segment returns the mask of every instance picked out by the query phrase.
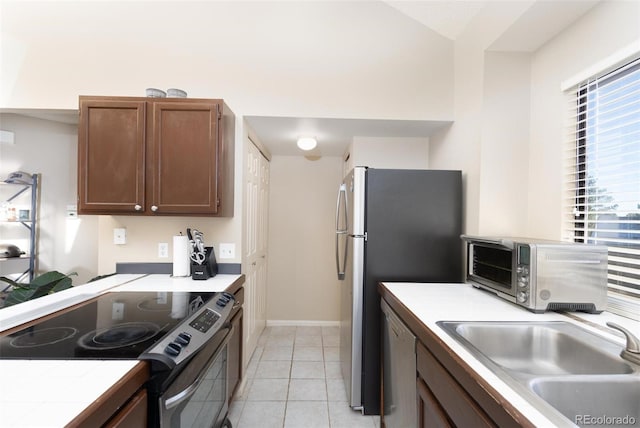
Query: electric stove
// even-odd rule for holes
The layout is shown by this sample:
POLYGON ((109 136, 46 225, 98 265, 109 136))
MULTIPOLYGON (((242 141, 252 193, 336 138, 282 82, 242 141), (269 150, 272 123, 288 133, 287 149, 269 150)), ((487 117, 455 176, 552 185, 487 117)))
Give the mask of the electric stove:
POLYGON ((8 334, 0 333, 0 359, 136 359, 175 328, 184 320, 188 318, 216 294, 208 292, 175 292, 109 292, 73 308, 62 311, 29 324, 29 326, 8 334))

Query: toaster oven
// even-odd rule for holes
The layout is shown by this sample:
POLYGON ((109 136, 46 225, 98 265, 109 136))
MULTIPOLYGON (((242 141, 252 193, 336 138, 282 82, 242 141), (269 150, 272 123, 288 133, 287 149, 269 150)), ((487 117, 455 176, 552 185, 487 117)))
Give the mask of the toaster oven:
POLYGON ((586 244, 516 238, 486 237, 463 235, 462 239, 466 242, 467 261, 466 276, 467 281, 476 287, 490 291, 505 299, 536 313, 548 311, 580 311, 592 313, 600 313, 606 308, 607 296, 607 263, 608 251, 606 246, 586 244))

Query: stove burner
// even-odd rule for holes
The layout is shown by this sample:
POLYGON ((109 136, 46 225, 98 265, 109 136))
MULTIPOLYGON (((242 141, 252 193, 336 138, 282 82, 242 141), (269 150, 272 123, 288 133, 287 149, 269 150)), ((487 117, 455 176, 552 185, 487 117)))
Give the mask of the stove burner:
POLYGON ((28 331, 14 338, 10 341, 10 345, 15 348, 30 348, 48 345, 57 343, 71 337, 75 336, 78 331, 77 329, 70 327, 53 327, 32 331, 28 331))
POLYGON ((84 335, 78 340, 78 344, 85 349, 103 350, 104 349, 114 349, 137 344, 145 341, 155 336, 161 329, 155 324, 147 322, 132 322, 130 323, 125 323, 93 331, 84 335))

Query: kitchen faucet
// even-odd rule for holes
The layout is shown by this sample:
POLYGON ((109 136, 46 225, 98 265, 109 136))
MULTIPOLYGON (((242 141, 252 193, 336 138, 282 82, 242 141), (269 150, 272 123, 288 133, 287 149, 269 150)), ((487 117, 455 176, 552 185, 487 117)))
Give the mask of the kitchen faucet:
POLYGON ((626 338, 626 347, 621 352, 620 356, 624 359, 636 364, 640 364, 640 339, 633 335, 630 331, 623 327, 615 323, 611 322, 607 322, 606 325, 614 329, 618 330, 624 334, 626 338))

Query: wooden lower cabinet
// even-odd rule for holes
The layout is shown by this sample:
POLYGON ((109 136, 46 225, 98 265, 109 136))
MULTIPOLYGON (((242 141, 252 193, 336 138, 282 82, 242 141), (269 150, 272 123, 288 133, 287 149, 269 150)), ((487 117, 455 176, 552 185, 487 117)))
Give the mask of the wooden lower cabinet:
POLYGON ((446 428, 453 427, 453 425, 446 413, 433 394, 429 389, 422 378, 418 376, 416 383, 417 404, 418 416, 418 427, 439 427, 446 428))
POLYGON ((242 305, 244 301, 244 286, 233 293, 236 300, 235 304, 239 307, 232 312, 231 325, 233 326, 234 332, 228 344, 228 401, 230 402, 240 382, 242 375, 242 354, 243 332, 243 312, 242 305))
POLYGON ((421 406, 419 414, 423 422, 418 426, 425 427, 493 427, 497 426, 478 405, 474 400, 457 382, 426 348, 422 343, 418 342, 416 347, 417 359, 417 397, 421 406))
POLYGON ((107 427, 112 428, 147 427, 147 393, 145 385, 149 377, 149 366, 147 362, 139 361, 136 366, 67 425, 66 428, 84 428, 107 427))
POLYGON ((136 394, 108 423, 103 426, 106 428, 138 428, 147 426, 148 404, 147 392, 144 388, 136 394))

